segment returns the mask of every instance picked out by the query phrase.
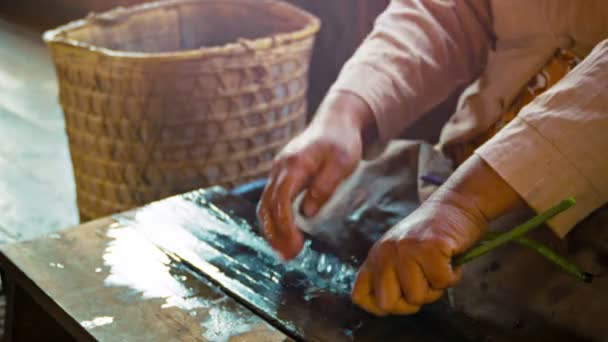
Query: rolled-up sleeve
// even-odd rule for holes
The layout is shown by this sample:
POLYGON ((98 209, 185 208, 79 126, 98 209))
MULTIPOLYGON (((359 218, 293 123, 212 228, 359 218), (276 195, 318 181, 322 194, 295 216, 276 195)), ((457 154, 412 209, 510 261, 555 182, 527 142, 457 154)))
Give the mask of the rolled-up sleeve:
POLYGON ((476 151, 506 182, 512 186, 533 209, 542 212, 566 197, 574 196, 578 204, 550 220, 549 225, 560 237, 564 237, 576 224, 596 209, 608 202, 608 97, 606 93, 608 86, 608 40, 600 43, 582 62, 557 84, 538 97, 521 111, 518 117, 476 151))
POLYGON ((445 99, 460 86, 472 82, 480 73, 492 39, 490 7, 486 0, 393 0, 383 14, 378 17, 373 30, 353 56, 344 66, 331 91, 351 91, 368 103, 375 115, 381 140, 385 141, 395 137, 414 121, 445 99))

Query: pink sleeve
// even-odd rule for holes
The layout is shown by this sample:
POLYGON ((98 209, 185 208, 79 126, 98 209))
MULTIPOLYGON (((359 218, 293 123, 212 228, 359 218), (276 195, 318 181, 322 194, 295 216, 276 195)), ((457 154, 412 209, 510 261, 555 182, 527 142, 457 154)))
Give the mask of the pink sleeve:
POLYGON ((557 84, 538 97, 521 111, 517 118, 505 127, 494 137, 476 151, 497 173, 521 195, 534 210, 543 211, 565 198, 575 196, 577 204, 549 222, 549 226, 561 237, 565 236, 573 226, 593 211, 608 202, 608 97, 605 93, 608 86, 608 39, 598 45, 582 62, 557 84))
POLYGON ((385 11, 377 19, 373 30, 350 60, 346 63, 331 91, 349 91, 361 97, 373 110, 380 132, 381 140, 385 141, 395 137, 414 121, 445 99, 460 86, 470 84, 480 73, 492 39, 489 4, 484 0, 393 0, 385 11))

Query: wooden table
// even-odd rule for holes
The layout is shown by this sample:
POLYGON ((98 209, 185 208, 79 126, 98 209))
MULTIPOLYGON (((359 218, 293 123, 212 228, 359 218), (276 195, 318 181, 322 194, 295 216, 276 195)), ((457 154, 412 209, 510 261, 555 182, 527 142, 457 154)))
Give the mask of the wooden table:
POLYGON ((68 341, 72 340, 131 341, 171 341, 224 340, 231 335, 235 341, 284 341, 290 339, 220 290, 213 284, 172 261, 145 239, 139 239, 133 229, 126 227, 117 227, 114 219, 104 218, 69 230, 32 241, 3 247, 0 257, 8 299, 6 341, 68 341), (111 274, 113 267, 117 273, 111 274))
POLYGON ((428 307, 415 316, 378 318, 368 315, 351 304, 348 297, 349 288, 356 269, 349 262, 322 251, 323 246, 312 242, 294 262, 286 265, 279 262, 255 231, 255 209, 253 205, 218 188, 173 197, 114 217, 101 219, 31 241, 0 247, 0 262, 8 296, 7 339, 17 341, 53 340, 150 341, 279 341, 292 340, 331 341, 482 341, 534 340, 539 341, 574 341, 582 338, 540 320, 532 321, 517 329, 470 319, 449 306, 446 299, 428 307))

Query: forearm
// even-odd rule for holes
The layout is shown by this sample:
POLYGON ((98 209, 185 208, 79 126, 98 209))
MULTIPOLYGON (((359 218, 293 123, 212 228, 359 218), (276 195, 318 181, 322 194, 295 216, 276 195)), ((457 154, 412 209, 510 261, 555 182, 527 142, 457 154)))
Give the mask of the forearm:
POLYGON ((329 92, 319 108, 313 120, 312 125, 325 125, 336 120, 345 121, 347 126, 343 129, 355 129, 360 134, 364 144, 368 144, 374 141, 378 135, 378 131, 375 117, 370 107, 362 98, 355 94, 347 91, 334 90, 329 92))
POLYGON ((516 191, 531 208, 538 212, 544 211, 565 198, 576 197, 576 206, 548 221, 548 225, 558 236, 563 237, 579 222, 592 212, 608 202, 608 160, 605 155, 608 150, 608 99, 605 95, 605 90, 608 85, 608 39, 596 46, 592 52, 560 81, 521 110, 517 117, 506 126, 495 136, 475 152, 516 191))
POLYGON ((438 2, 430 0, 393 0, 388 8, 377 20, 373 30, 354 55, 345 65, 332 89, 337 90, 345 90, 356 94, 368 104, 377 122, 379 136, 382 141, 387 141, 398 136, 405 128, 446 98, 460 86, 470 83, 480 73, 490 41, 488 30, 490 24, 489 4, 484 0, 461 1, 455 0, 438 2))
POLYGON ((522 199, 514 189, 504 180, 479 156, 473 155, 459 167, 453 175, 429 199, 429 201, 437 201, 458 207, 470 214, 482 220, 486 223, 500 216, 523 203, 522 199))

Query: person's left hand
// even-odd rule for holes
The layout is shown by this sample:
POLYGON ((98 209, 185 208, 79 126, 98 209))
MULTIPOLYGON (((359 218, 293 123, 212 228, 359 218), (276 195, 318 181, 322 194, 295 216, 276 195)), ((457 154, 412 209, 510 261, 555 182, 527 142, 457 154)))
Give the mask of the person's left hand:
POLYGON ((460 278, 460 269, 453 269, 451 262, 454 255, 464 252, 478 240, 486 228, 486 221, 483 215, 472 205, 468 199, 453 193, 442 194, 441 200, 434 200, 434 196, 401 222, 391 229, 373 246, 359 271, 352 293, 353 302, 368 312, 382 316, 390 314, 411 314, 417 312, 422 305, 435 301, 441 297, 445 289, 455 284, 460 278))

